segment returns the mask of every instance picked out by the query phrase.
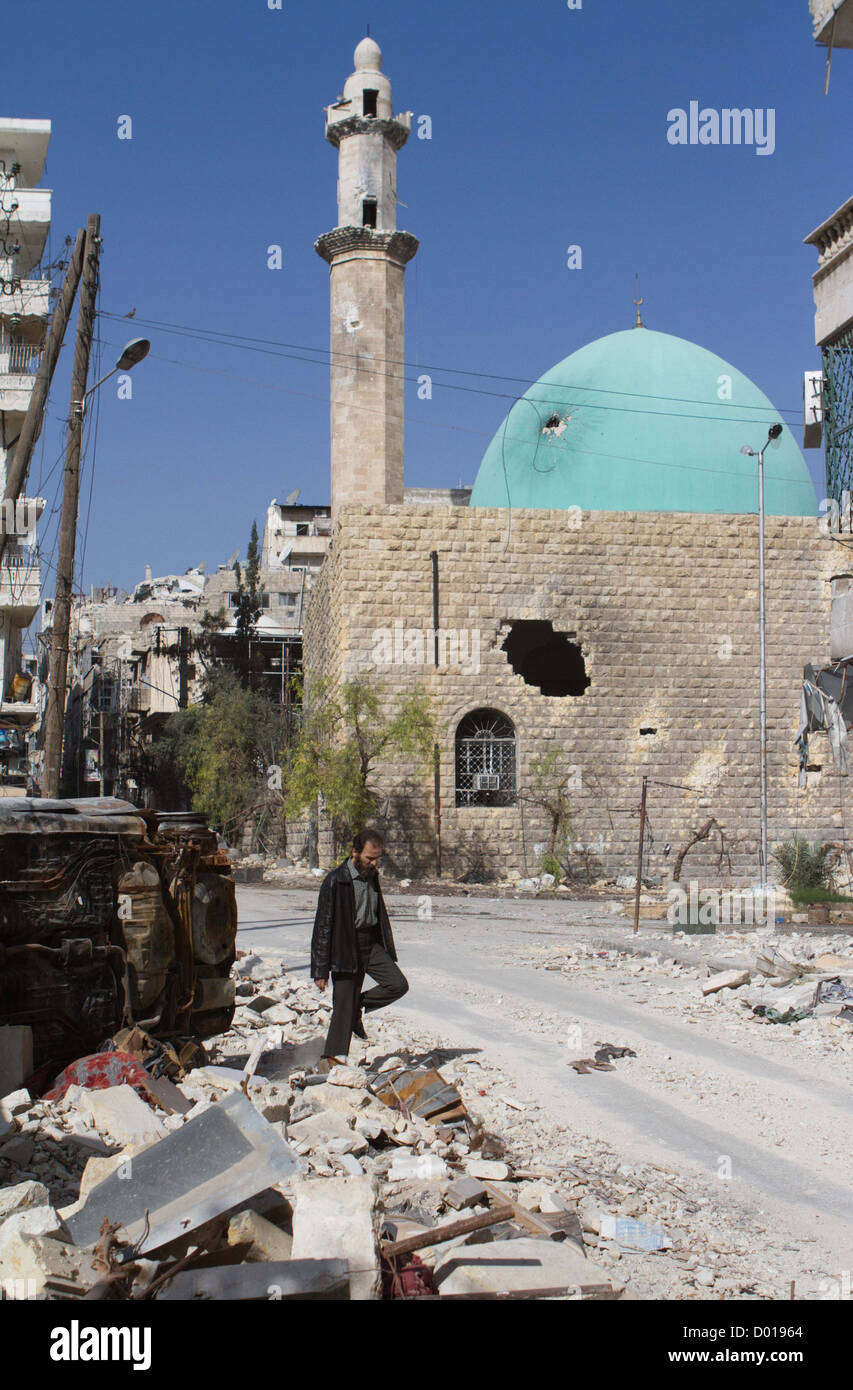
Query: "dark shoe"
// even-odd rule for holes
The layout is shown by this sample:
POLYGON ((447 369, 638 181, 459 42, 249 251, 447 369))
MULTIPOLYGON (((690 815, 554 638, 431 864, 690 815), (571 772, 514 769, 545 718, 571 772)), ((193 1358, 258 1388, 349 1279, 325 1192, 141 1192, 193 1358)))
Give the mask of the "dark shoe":
POLYGON ((363 1025, 361 1013, 352 1027, 352 1034, 362 1040, 367 1040, 367 1035, 363 1025))

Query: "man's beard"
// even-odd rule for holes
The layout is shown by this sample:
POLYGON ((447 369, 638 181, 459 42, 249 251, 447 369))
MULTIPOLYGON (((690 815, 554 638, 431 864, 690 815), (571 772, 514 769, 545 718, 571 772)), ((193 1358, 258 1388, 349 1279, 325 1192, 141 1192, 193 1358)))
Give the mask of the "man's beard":
POLYGON ((372 876, 376 874, 376 866, 356 855, 356 865, 359 872, 364 875, 372 876))

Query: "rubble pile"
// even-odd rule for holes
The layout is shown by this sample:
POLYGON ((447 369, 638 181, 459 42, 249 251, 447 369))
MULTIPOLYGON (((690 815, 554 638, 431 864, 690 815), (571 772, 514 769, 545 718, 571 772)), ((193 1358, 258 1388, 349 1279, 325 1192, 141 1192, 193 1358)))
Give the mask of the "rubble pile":
POLYGON ((123 1052, 96 1053, 67 1069, 89 1084, 67 1083, 39 1099, 22 1086, 0 1100, 0 1284, 9 1296, 67 1299, 505 1297, 617 1298, 625 1295, 625 1281, 587 1256, 586 1245, 601 1245, 600 1225, 579 1215, 577 1174, 521 1169, 465 1101, 477 1072, 459 1057, 439 1073, 435 1057, 383 1042, 364 1046, 325 1074, 316 1068, 330 1004, 276 962, 245 954, 234 965, 238 1006, 232 1028, 212 1042, 208 1057, 173 1083, 129 1069, 123 1052))
POLYGON ((717 1017, 739 1027, 782 1025, 808 1047, 825 1052, 853 1052, 853 939, 848 933, 827 935, 762 930, 729 931, 699 938, 675 933, 676 942, 688 944, 692 959, 673 959, 669 949, 623 950, 586 941, 573 942, 572 947, 521 953, 517 960, 582 981, 603 973, 617 976, 620 987, 643 996, 641 1002, 666 1012, 688 1013, 692 1018, 717 1017))

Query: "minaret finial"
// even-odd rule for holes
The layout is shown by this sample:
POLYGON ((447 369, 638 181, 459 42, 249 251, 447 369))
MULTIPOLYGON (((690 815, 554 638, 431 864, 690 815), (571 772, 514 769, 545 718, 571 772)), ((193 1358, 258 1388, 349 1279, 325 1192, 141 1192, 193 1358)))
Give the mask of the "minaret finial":
MULTIPOLYGON (((644 327, 641 315, 641 307, 644 302, 642 297, 634 297, 633 302, 637 309, 637 313, 635 327, 644 327)), ((636 295, 639 296, 639 277, 635 274, 636 295)))

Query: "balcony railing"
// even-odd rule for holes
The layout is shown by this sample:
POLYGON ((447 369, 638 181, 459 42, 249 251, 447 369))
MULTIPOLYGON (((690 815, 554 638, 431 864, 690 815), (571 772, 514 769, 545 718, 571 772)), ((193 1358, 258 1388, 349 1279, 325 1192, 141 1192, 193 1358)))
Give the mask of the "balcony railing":
POLYGON ((38 371, 42 352, 42 348, 34 345, 5 341, 0 338, 0 374, 15 375, 35 375, 38 371))

